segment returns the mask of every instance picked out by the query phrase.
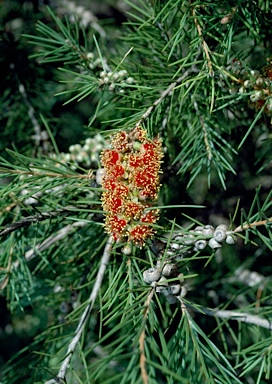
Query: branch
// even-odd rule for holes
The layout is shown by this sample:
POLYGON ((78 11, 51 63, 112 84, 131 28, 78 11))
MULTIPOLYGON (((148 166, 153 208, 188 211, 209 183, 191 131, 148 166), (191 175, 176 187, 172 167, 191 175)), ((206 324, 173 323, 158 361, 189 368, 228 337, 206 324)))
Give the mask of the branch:
MULTIPOLYGON (((30 261, 31 260, 36 256, 37 252, 41 252, 47 249, 56 242, 62 239, 67 235, 73 230, 78 227, 83 227, 88 223, 86 222, 79 222, 81 221, 70 224, 64 227, 55 234, 49 237, 41 243, 39 244, 33 249, 28 250, 25 254, 25 258, 26 262, 30 261)), ((5 269, 6 276, 0 286, 0 289, 3 290, 7 285, 8 284, 11 271, 18 268, 20 264, 19 260, 15 261, 16 262, 11 263, 11 255, 10 255, 7 266, 5 269)), ((0 271, 1 270, 5 268, 0 267, 0 271)))
POLYGON ((21 83, 19 85, 19 92, 20 92, 24 102, 28 109, 28 113, 29 117, 34 129, 35 135, 31 137, 34 138, 35 142, 35 146, 39 146, 41 142, 41 141, 45 141, 48 140, 48 135, 46 131, 42 131, 42 130, 36 117, 35 116, 35 111, 33 107, 29 101, 26 93, 24 85, 21 83))
POLYGON ((0 232, 0 237, 5 236, 6 236, 16 230, 24 227, 28 227, 33 224, 39 222, 56 217, 61 216, 65 216, 69 214, 74 211, 74 207, 65 207, 65 208, 58 210, 50 212, 46 212, 36 215, 25 217, 25 218, 13 223, 8 225, 1 231, 0 232))
POLYGON ((43 172, 38 172, 33 169, 31 169, 27 171, 18 170, 14 169, 2 168, 0 166, 0 173, 5 173, 14 174, 25 175, 40 176, 44 177, 61 178, 67 179, 71 178, 80 179, 91 179, 92 175, 92 171, 88 172, 88 174, 69 174, 59 173, 47 172, 41 171, 43 172))
POLYGON ((94 286, 88 301, 89 303, 85 309, 81 317, 74 336, 69 345, 67 351, 66 357, 63 361, 60 368, 57 376, 55 379, 47 381, 45 384, 56 384, 65 379, 66 372, 70 364, 71 359, 75 350, 80 339, 85 326, 88 320, 93 307, 95 301, 100 290, 106 268, 109 261, 111 251, 114 239, 110 236, 106 244, 99 268, 94 286))
POLYGON ((270 219, 255 222, 243 225, 238 227, 232 231, 234 233, 241 232, 246 229, 250 229, 254 227, 259 226, 265 225, 272 222, 272 218, 268 218, 270 219))
MULTIPOLYGON (((145 336, 145 326, 144 326, 139 338, 140 359, 140 362, 141 376, 144 384, 148 384, 148 375, 146 370, 145 363, 146 359, 144 350, 145 336)), ((144 321, 146 321, 150 305, 151 302, 155 291, 153 287, 150 292, 145 303, 144 316, 144 321)))
POLYGON ((208 133, 207 131, 205 122, 203 117, 200 113, 198 107, 198 105, 195 99, 194 99, 193 103, 197 114, 199 117, 200 123, 203 131, 204 141, 206 149, 208 160, 211 161, 212 157, 212 152, 211 147, 209 142, 208 133))
POLYGON ((205 40, 204 39, 202 29, 200 25, 196 16, 195 9, 192 5, 192 15, 194 19, 195 24, 197 29, 198 34, 202 41, 203 49, 205 53, 208 65, 209 71, 210 76, 213 77, 214 75, 214 73, 211 60, 208 46, 205 40))
POLYGON ((243 312, 234 311, 230 310, 208 309, 200 306, 196 308, 195 306, 187 304, 185 305, 182 299, 178 298, 182 305, 183 306, 189 307, 191 309, 195 312, 205 314, 209 316, 217 317, 230 320, 234 320, 250 324, 259 326, 267 329, 272 330, 272 320, 270 321, 266 319, 260 318, 260 317, 243 312))
POLYGON ((140 120, 136 123, 136 127, 137 127, 142 124, 143 121, 150 115, 154 108, 162 102, 165 97, 167 97, 174 88, 192 72, 196 70, 193 68, 191 68, 186 71, 185 71, 183 75, 179 77, 176 81, 170 84, 168 88, 164 91, 162 93, 159 99, 156 100, 147 110, 142 116, 140 120))
MULTIPOLYGON (((35 246, 35 248, 28 250, 25 254, 25 259, 27 262, 33 259, 36 255, 37 251, 41 252, 47 249, 52 245, 65 237, 72 231, 76 228, 80 227, 81 228, 87 225, 87 222, 83 221, 79 221, 77 222, 72 223, 74 224, 69 224, 60 229, 57 233, 51 236, 50 236, 39 244, 35 246)), ((15 261, 12 265, 13 270, 14 269, 18 268, 19 265, 19 261, 15 261)))

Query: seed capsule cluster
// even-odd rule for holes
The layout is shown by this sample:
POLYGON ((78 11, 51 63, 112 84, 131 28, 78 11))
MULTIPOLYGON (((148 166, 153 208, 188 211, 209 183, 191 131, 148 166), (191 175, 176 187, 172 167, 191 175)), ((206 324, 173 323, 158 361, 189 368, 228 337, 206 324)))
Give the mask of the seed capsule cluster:
POLYGON ((155 287, 156 292, 164 295, 169 303, 172 304, 176 302, 178 296, 184 297, 187 293, 186 288, 182 285, 184 281, 183 274, 178 273, 177 265, 170 262, 166 262, 162 265, 158 260, 156 268, 150 268, 143 272, 143 280, 149 285, 155 287), (174 282, 172 278, 176 278, 174 282), (171 282, 167 281, 171 278, 171 282))
POLYGON ((79 144, 70 145, 68 153, 52 154, 48 155, 52 158, 60 162, 67 162, 71 163, 71 168, 76 169, 79 165, 83 167, 90 168, 88 167, 96 168, 99 160, 99 156, 102 149, 106 147, 108 144, 106 140, 99 134, 97 134, 93 137, 87 137, 83 145, 79 144))
POLYGON ((183 249, 188 251, 188 247, 191 246, 193 249, 193 251, 200 251, 204 249, 208 246, 213 249, 220 248, 223 242, 225 242, 230 245, 235 243, 236 239, 232 232, 233 231, 228 231, 228 227, 224 224, 220 224, 215 228, 210 225, 202 226, 198 226, 187 234, 177 234, 173 239, 170 245, 170 254, 168 251, 169 257, 172 250, 172 254, 174 249, 180 251, 183 249))
POLYGON ((103 85, 107 85, 109 90, 109 91, 113 92, 113 91, 118 93, 121 94, 125 93, 125 89, 128 85, 132 85, 135 81, 133 77, 129 76, 127 71, 125 70, 122 70, 114 72, 110 71, 106 72, 107 71, 101 71, 100 74, 100 84, 103 85))
POLYGON ((66 160, 74 162, 78 164, 82 164, 82 163, 86 166, 90 166, 98 161, 100 152, 107 144, 104 138, 100 134, 96 134, 93 138, 88 137, 83 145, 77 144, 69 146, 69 152, 66 156, 66 160))
MULTIPOLYGON (((261 109, 266 102, 266 105, 264 111, 268 114, 272 114, 272 62, 270 58, 266 60, 268 61, 268 65, 260 72, 259 71, 243 67, 241 62, 238 60, 234 60, 226 69, 230 74, 234 76, 237 80, 232 82, 229 91, 231 94, 236 93, 242 94, 249 93, 249 105, 257 109, 261 109)), ((227 85, 224 80, 224 75, 218 82, 219 87, 227 88, 227 85)))
POLYGON ((115 241, 126 241, 131 242, 141 247, 148 238, 152 237, 155 232, 154 227, 154 223, 158 220, 159 211, 151 208, 157 200, 159 188, 159 173, 162 157, 161 140, 157 138, 149 141, 146 137, 146 131, 139 126, 129 132, 123 131, 116 133, 111 140, 111 149, 104 150, 101 155, 101 163, 103 167, 103 175, 101 180, 104 191, 102 195, 102 203, 105 214, 105 228, 108 233, 112 235, 115 241))

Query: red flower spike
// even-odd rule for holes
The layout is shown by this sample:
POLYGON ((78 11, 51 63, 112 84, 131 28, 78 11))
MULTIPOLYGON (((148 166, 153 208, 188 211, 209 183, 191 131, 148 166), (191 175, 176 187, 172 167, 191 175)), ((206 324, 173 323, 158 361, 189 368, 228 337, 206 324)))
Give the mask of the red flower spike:
POLYGON ((141 157, 134 155, 130 155, 129 160, 129 166, 135 168, 141 167, 143 164, 143 159, 141 157))
POLYGON ((137 225, 133 227, 129 232, 128 240, 129 240, 140 246, 142 246, 148 238, 152 237, 154 233, 153 228, 147 225, 137 225))
POLYGON ((104 150, 101 157, 101 162, 103 166, 112 166, 116 164, 120 158, 120 156, 118 152, 117 151, 109 150, 104 150))
POLYGON ((117 178, 123 176, 125 172, 124 168, 120 165, 119 166, 118 164, 114 166, 109 169, 109 173, 112 177, 116 177, 117 178))
POLYGON ((117 184, 115 189, 115 193, 121 197, 125 197, 127 196, 129 191, 128 187, 122 184, 117 184))
POLYGON ((125 131, 121 131, 112 137, 111 143, 113 148, 117 151, 126 152, 128 149, 129 148, 128 135, 125 131))
POLYGON ((117 185, 117 182, 116 184, 115 179, 107 178, 104 177, 103 180, 102 184, 104 189, 107 190, 108 190, 112 191, 116 189, 117 185))
POLYGON ((152 226, 157 220, 159 216, 159 210, 151 210, 146 213, 146 208, 151 207, 156 201, 160 185, 158 175, 163 155, 161 148, 161 140, 157 138, 151 141, 146 138, 146 131, 139 126, 129 132, 121 131, 114 135, 111 140, 112 149, 103 151, 101 158, 101 162, 104 168, 104 175, 102 179, 102 186, 104 190, 102 197, 102 204, 105 214, 105 228, 108 233, 112 235, 115 241, 130 241, 141 247, 147 239, 153 236, 155 232, 152 226))
POLYGON ((140 220, 142 221, 140 222, 151 223, 155 223, 158 217, 158 212, 159 214, 158 210, 153 210, 155 211, 150 211, 142 216, 140 220))
POLYGON ((139 126, 137 127, 133 130, 131 131, 131 135, 132 135, 134 140, 139 140, 141 142, 145 142, 146 140, 146 131, 144 130, 139 126))
POLYGON ((108 233, 112 235, 115 241, 117 241, 121 239, 125 234, 125 229, 127 224, 126 220, 122 219, 119 219, 118 216, 114 215, 116 216, 107 216, 105 222, 105 226, 108 233))
POLYGON ((129 201, 125 204, 125 211, 128 216, 135 220, 143 211, 144 208, 142 204, 140 203, 136 203, 129 201))
POLYGON ((106 191, 108 192, 105 192, 103 197, 104 207, 108 212, 115 213, 121 212, 123 203, 121 198, 117 195, 111 193, 113 192, 109 191, 106 191))

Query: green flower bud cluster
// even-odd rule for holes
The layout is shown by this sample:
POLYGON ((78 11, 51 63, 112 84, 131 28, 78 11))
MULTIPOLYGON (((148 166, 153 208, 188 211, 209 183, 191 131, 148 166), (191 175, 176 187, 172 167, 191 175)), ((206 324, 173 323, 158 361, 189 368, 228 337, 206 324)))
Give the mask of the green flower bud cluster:
POLYGON ((237 79, 237 81, 231 81, 231 88, 229 88, 229 93, 234 94, 246 94, 249 98, 249 105, 257 109, 261 109, 264 105, 266 103, 264 111, 270 115, 272 111, 272 64, 268 58, 269 65, 264 68, 261 72, 259 71, 247 68, 243 68, 241 62, 237 60, 232 62, 233 63, 226 68, 223 68, 218 84, 221 88, 227 89, 226 76, 228 75, 224 75, 224 71, 228 72, 232 77, 237 79))
POLYGON ((84 29, 90 26, 96 30, 102 37, 106 37, 106 34, 103 28, 99 25, 97 17, 93 14, 89 8, 82 5, 72 1, 60 0, 58 3, 58 12, 64 16, 64 15, 68 17, 69 22, 75 24, 79 22, 84 29))
POLYGON ((127 87, 128 86, 134 84, 135 82, 134 78, 129 76, 127 71, 125 70, 115 71, 117 72, 107 71, 101 71, 100 74, 100 82, 101 86, 108 86, 109 91, 111 92, 115 92, 120 94, 124 94, 127 87))
MULTIPOLYGON (((75 170, 79 166, 87 168, 99 168, 99 161, 101 150, 106 148, 108 145, 107 141, 99 134, 97 134, 92 138, 87 138, 83 145, 77 144, 69 146, 69 153, 62 153, 58 154, 52 153, 48 155, 51 159, 56 161, 55 166, 61 168, 65 171, 65 165, 61 163, 70 163, 71 168, 75 170)), ((65 184, 45 190, 40 188, 40 186, 32 186, 30 181, 33 176, 24 174, 20 176, 20 181, 25 182, 26 187, 22 189, 21 194, 23 203, 26 205, 33 205, 38 203, 40 198, 45 194, 57 194, 61 197, 65 184)), ((90 199, 94 197, 94 192, 89 191, 90 199)), ((45 176, 44 181, 46 180, 51 181, 50 177, 45 176)), ((38 172, 42 172, 40 168, 38 172)), ((33 171, 36 169, 33 166, 33 171)))
MULTIPOLYGON (((96 57, 93 52, 89 52, 83 57, 86 61, 86 67, 92 70, 98 78, 98 83, 101 90, 106 88, 111 92, 120 94, 124 94, 129 88, 129 87, 135 83, 135 79, 129 75, 126 70, 112 71, 108 65, 105 59, 101 59, 100 57, 96 57), (101 71, 102 66, 103 70, 101 71)), ((87 74, 85 68, 82 72, 83 74, 87 74)))
MULTIPOLYGON (((86 56, 86 57, 88 61, 88 67, 92 70, 100 70, 98 69, 102 67, 102 61, 100 57, 95 57, 94 53, 92 52, 88 52, 86 56)), ((105 65, 105 61, 103 60, 104 61, 104 65, 105 65)))
POLYGON ((74 144, 69 147, 69 153, 62 153, 58 156, 54 154, 50 156, 61 162, 67 162, 72 163, 72 168, 76 169, 78 165, 88 168, 93 167, 91 168, 98 167, 101 150, 106 148, 108 144, 106 140, 102 136, 102 135, 98 133, 93 138, 87 137, 83 145, 79 144, 74 144))

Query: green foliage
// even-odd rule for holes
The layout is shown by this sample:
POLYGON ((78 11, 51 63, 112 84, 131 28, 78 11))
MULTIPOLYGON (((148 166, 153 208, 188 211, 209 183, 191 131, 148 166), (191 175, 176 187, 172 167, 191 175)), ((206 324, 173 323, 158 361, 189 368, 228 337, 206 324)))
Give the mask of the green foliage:
POLYGON ((72 2, 58 4, 56 9, 30 3, 4 2, 0 17, 4 27, 1 33, 1 65, 3 69, 0 122, 3 134, 0 149, 0 313, 5 314, 0 318, 1 384, 32 383, 181 383, 252 383, 263 384, 271 380, 271 252, 272 248, 271 171, 271 117, 272 75, 270 36, 271 32, 271 11, 267 1, 160 1, 129 0, 105 2, 105 9, 95 0, 88 24, 84 24, 89 5, 82 2, 84 12, 72 2), (130 129, 142 125, 151 137, 158 135, 162 138, 164 150, 161 178, 161 190, 158 202, 161 216, 156 235, 140 249, 129 244, 111 243, 104 231, 99 176, 99 152, 109 145, 109 136, 121 130, 130 129), (209 223, 215 227, 224 223, 223 238, 214 245, 215 231, 208 232, 209 223), (148 283, 145 275, 151 269, 159 272, 160 278, 148 283), (164 266, 174 264, 172 275, 163 274, 164 266), (178 294, 171 292, 178 285, 178 294))

